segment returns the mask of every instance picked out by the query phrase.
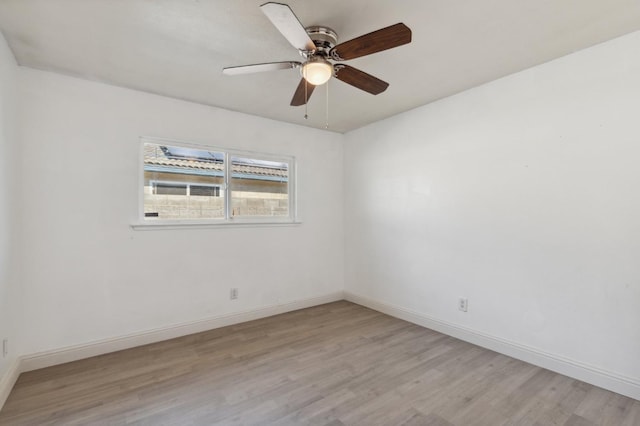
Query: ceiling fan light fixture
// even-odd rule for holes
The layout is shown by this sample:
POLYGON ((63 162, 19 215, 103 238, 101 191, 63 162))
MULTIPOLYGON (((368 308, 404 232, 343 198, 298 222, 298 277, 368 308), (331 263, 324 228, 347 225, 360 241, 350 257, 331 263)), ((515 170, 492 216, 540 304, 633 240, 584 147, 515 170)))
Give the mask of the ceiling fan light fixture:
POLYGON ((305 80, 315 86, 325 84, 330 79, 333 74, 333 65, 321 57, 315 57, 310 59, 302 65, 301 73, 305 80))

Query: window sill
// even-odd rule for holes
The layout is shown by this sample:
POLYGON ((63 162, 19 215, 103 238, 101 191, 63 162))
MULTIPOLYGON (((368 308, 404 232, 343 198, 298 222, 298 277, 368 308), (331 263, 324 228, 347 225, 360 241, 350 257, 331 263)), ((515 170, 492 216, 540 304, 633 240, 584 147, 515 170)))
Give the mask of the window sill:
POLYGON ((162 222, 143 222, 130 224, 131 229, 138 231, 161 230, 194 229, 198 229, 238 227, 278 227, 297 226, 303 223, 299 220, 267 221, 256 221, 235 219, 235 220, 215 222, 206 221, 202 222, 170 222, 166 221, 162 222))

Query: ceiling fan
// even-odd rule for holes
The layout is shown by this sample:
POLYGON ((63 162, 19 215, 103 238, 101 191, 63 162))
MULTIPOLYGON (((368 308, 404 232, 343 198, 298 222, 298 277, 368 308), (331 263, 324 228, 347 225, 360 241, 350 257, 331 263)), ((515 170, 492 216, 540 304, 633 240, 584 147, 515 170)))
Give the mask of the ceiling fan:
POLYGON ((273 2, 269 2, 259 6, 270 21, 299 52, 304 59, 303 62, 294 61, 274 62, 224 68, 223 73, 227 75, 235 75, 296 68, 300 69, 302 77, 291 101, 292 107, 306 104, 315 87, 326 83, 332 76, 363 91, 376 95, 386 90, 389 84, 356 68, 341 63, 333 64, 329 60, 340 61, 353 59, 400 46, 411 42, 411 30, 402 23, 389 26, 342 43, 337 44, 338 37, 335 31, 325 26, 312 26, 304 28, 288 5, 273 2))

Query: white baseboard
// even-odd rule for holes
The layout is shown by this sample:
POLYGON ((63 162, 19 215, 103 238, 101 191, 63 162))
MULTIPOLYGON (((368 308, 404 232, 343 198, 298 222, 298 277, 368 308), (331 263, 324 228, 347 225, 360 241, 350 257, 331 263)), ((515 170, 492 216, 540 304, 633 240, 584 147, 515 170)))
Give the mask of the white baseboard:
POLYGON ((10 364, 8 369, 3 376, 0 377, 0 410, 1 410, 18 378, 20 373, 20 358, 15 358, 10 364))
POLYGON ((345 299, 352 302, 386 314, 457 338, 495 351, 546 369, 568 376, 640 401, 640 380, 604 370, 581 362, 553 354, 531 347, 437 319, 421 313, 368 298, 349 292, 345 292, 345 299))
POLYGON ((339 291, 321 296, 268 306, 262 308, 214 317, 131 334, 43 352, 21 356, 14 360, 7 371, 0 379, 0 411, 21 373, 73 361, 179 337, 222 327, 236 324, 337 301, 344 300, 343 291, 339 291))
POLYGON ((20 372, 25 372, 108 353, 161 341, 209 330, 306 308, 345 299, 342 291, 317 297, 268 306, 253 310, 218 316, 196 321, 165 327, 113 338, 101 340, 79 345, 22 356, 20 362, 20 372))

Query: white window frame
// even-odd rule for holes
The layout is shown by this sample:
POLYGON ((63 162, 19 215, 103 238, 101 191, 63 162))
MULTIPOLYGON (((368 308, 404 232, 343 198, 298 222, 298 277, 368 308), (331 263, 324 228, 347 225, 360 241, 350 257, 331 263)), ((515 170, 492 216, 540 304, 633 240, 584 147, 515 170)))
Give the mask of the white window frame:
MULTIPOLYGON (((154 137, 141 137, 139 146, 138 216, 136 223, 131 224, 132 228, 137 230, 158 229, 200 228, 204 227, 231 226, 276 226, 300 224, 297 214, 297 173, 295 156, 231 149, 210 145, 205 145, 179 140, 154 137), (224 181, 222 185, 196 184, 203 186, 219 186, 221 190, 221 196, 224 200, 225 217, 217 219, 169 219, 145 218, 144 211, 144 147, 145 143, 180 147, 222 153, 224 154, 224 181), (239 156, 258 160, 273 161, 286 163, 288 167, 288 216, 266 216, 244 217, 232 215, 230 177, 231 169, 230 158, 239 156)), ((188 189, 189 182, 179 182, 186 184, 188 189)))

